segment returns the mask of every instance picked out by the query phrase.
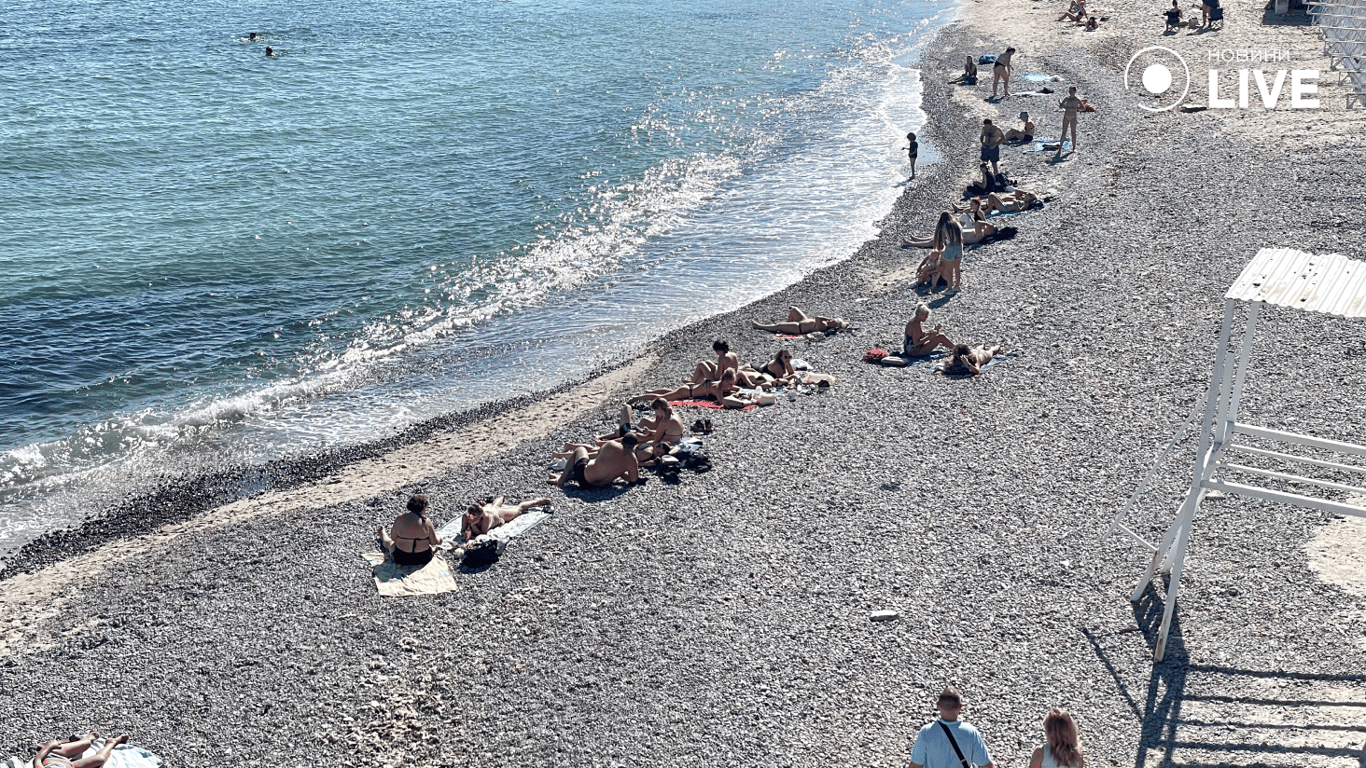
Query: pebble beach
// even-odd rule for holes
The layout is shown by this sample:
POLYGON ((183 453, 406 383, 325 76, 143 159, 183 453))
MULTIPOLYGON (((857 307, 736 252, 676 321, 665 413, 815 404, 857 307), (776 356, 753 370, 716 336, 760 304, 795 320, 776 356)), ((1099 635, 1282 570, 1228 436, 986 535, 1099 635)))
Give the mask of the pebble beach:
MULTIPOLYGON (((1163 36, 1159 3, 1108 2, 1096 33, 1054 21, 1066 8, 1054 0, 980 0, 930 42, 921 63, 928 125, 919 140, 944 158, 920 169, 872 239, 845 260, 759 302, 667 334, 572 386, 436 420, 389 441, 270 467, 258 495, 225 503, 220 492, 241 477, 170 488, 24 548, 0 576, 0 757, 30 757, 41 742, 79 730, 125 733, 175 766, 768 765, 903 766, 941 688, 957 685, 998 766, 1027 764, 1049 707, 1065 706, 1078 718, 1088 766, 1358 766, 1366 753, 1366 523, 1234 497, 1206 503, 1198 516, 1166 660, 1152 663, 1161 598, 1128 601, 1148 558, 1131 539, 1101 539, 1114 516, 1206 393, 1227 287, 1261 247, 1287 247, 1360 259, 1366 196, 1354 178, 1366 159, 1366 108, 1347 109, 1315 29, 1246 0, 1227 2, 1224 30, 1163 36), (716 431, 702 439, 713 469, 629 488, 560 491, 543 485, 550 454, 564 442, 608 432, 624 397, 685 378, 718 337, 755 364, 785 346, 839 383, 832 390, 745 412, 686 410, 685 422, 711 417, 716 431), (1058 136, 1057 100, 1073 84, 1098 110, 1082 116, 1077 150, 1061 159, 1004 147, 1001 165, 1022 188, 1050 196, 1046 208, 1010 219, 1016 238, 968 250, 960 294, 918 293, 910 286, 922 251, 900 247, 902 237, 927 232, 975 175, 981 119, 1009 127, 1028 109, 1045 135, 1058 136), (439 524, 482 495, 551 496, 553 517, 514 542, 493 568, 457 575, 457 591, 423 598, 379 598, 363 554, 412 492, 426 493, 439 524), (1208 50, 1287 49, 1297 67, 1321 70, 1318 110, 1143 111, 1122 83, 1125 64, 1146 45, 1167 45, 1203 66, 1208 50), (931 375, 928 365, 885 369, 862 362, 866 349, 899 347, 904 324, 922 300, 955 341, 1002 344, 1013 356, 973 380, 931 375), (1019 73, 1054 74, 1056 95, 988 100, 991 85, 948 86, 965 59, 1010 47, 1019 73), (750 319, 778 320, 790 306, 849 319, 854 328, 825 340, 781 339, 750 329, 750 319)), ((1366 335, 1359 321, 1278 310, 1264 314, 1242 412, 1266 426, 1359 442, 1366 415, 1366 335)), ((1151 539, 1162 535, 1189 483, 1192 446, 1180 447, 1128 522, 1151 539)))

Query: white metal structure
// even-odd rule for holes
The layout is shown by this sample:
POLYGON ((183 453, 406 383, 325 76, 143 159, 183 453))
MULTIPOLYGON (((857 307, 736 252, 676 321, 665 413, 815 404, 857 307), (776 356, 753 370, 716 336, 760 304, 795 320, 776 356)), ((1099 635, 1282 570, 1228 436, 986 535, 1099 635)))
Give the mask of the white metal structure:
POLYGON ((1105 539, 1122 530, 1152 551, 1152 559, 1130 599, 1137 602, 1160 572, 1170 574, 1165 596, 1165 608, 1154 651, 1154 661, 1162 661, 1177 599, 1181 572, 1195 514, 1208 490, 1347 515, 1366 517, 1366 508, 1337 500, 1227 480, 1226 475, 1250 476, 1249 483, 1260 479, 1285 482, 1366 496, 1366 488, 1233 462, 1237 453, 1287 465, 1305 465, 1336 472, 1366 475, 1366 467, 1284 452, 1303 448, 1347 456, 1366 457, 1366 446, 1357 445, 1264 428, 1236 421, 1260 309, 1266 305, 1330 314, 1348 318, 1366 318, 1366 262, 1352 260, 1340 255, 1318 256, 1288 249, 1262 249, 1244 269, 1225 296, 1225 310, 1213 373, 1205 402, 1191 486, 1174 520, 1159 545, 1154 546, 1124 524, 1128 514, 1199 413, 1197 409, 1127 504, 1112 520, 1105 539), (1236 357, 1230 347, 1236 307, 1241 303, 1249 304, 1246 325, 1236 357), (1242 436, 1289 447, 1277 450, 1241 445, 1236 440, 1242 436))
POLYGON ((1366 107, 1366 0, 1311 0, 1310 14, 1323 33, 1331 68, 1341 64, 1339 83, 1345 77, 1349 82, 1350 89, 1347 95, 1347 106, 1359 101, 1366 107))

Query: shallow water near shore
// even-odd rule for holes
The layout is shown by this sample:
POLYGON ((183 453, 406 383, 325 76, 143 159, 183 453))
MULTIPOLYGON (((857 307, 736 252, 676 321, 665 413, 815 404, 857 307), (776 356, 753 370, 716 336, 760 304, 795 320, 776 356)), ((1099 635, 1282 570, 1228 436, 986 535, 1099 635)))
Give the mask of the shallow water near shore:
POLYGON ((671 328, 761 297, 853 252, 890 208, 907 176, 903 134, 922 125, 917 49, 955 10, 953 3, 861 0, 833 10, 820 3, 556 4, 320 3, 302 0, 247 13, 221 2, 187 8, 18 3, 0 40, 0 93, 13 111, 4 123, 0 194, 10 227, 0 302, 0 556, 45 530, 69 524, 156 478, 378 439, 430 418, 576 378, 671 328))

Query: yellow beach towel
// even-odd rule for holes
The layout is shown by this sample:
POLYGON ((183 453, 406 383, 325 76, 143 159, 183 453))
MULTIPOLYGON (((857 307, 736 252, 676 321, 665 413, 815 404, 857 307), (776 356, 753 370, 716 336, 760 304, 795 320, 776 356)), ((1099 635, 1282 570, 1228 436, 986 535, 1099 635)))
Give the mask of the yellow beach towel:
POLYGON ((457 590, 457 586, 450 567, 439 553, 428 563, 422 566, 399 566, 380 552, 369 552, 362 555, 372 566, 372 572, 379 594, 388 597, 438 594, 457 590))

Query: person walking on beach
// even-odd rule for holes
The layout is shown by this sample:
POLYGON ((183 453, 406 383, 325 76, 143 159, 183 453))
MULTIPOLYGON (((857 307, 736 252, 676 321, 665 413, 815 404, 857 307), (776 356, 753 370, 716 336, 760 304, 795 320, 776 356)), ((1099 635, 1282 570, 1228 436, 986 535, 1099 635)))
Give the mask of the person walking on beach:
POLYGON ((1005 137, 1001 130, 994 125, 990 119, 984 119, 981 133, 979 138, 981 146, 980 158, 983 163, 990 162, 993 176, 999 173, 998 165, 1000 154, 1000 145, 1005 142, 1005 137))
POLYGON ((1045 744, 1034 751, 1029 763, 1029 768, 1084 768, 1085 763, 1080 744, 1079 730, 1074 719, 1065 709, 1053 708, 1045 717, 1043 722, 1046 740, 1045 744))
POLYGON ((1011 62, 1013 55, 1016 51, 1013 47, 1009 47, 1006 51, 998 56, 993 68, 993 89, 992 98, 997 98, 998 85, 1004 83, 1004 96, 1009 98, 1009 81, 1010 75, 1013 71, 1013 66, 1011 62))
POLYGON ((1083 109, 1084 105, 1083 101, 1077 97, 1077 87, 1069 87, 1069 95, 1059 102, 1059 106, 1064 112, 1061 135, 1057 152, 1054 158, 1060 158, 1063 151, 1063 146, 1067 139, 1069 128, 1071 132, 1071 151, 1075 151, 1077 147, 1077 125, 1079 112, 1083 109))
POLYGON ((918 143, 916 139, 916 134, 912 132, 907 134, 909 145, 907 149, 911 168, 911 180, 915 179, 916 175, 916 164, 918 156, 918 143))
POLYGON ((950 686, 945 688, 935 704, 940 716, 938 720, 923 727, 916 736, 912 750, 910 768, 956 768, 968 764, 985 768, 996 768, 981 736, 975 728, 959 719, 962 709, 962 696, 956 688, 950 686))

